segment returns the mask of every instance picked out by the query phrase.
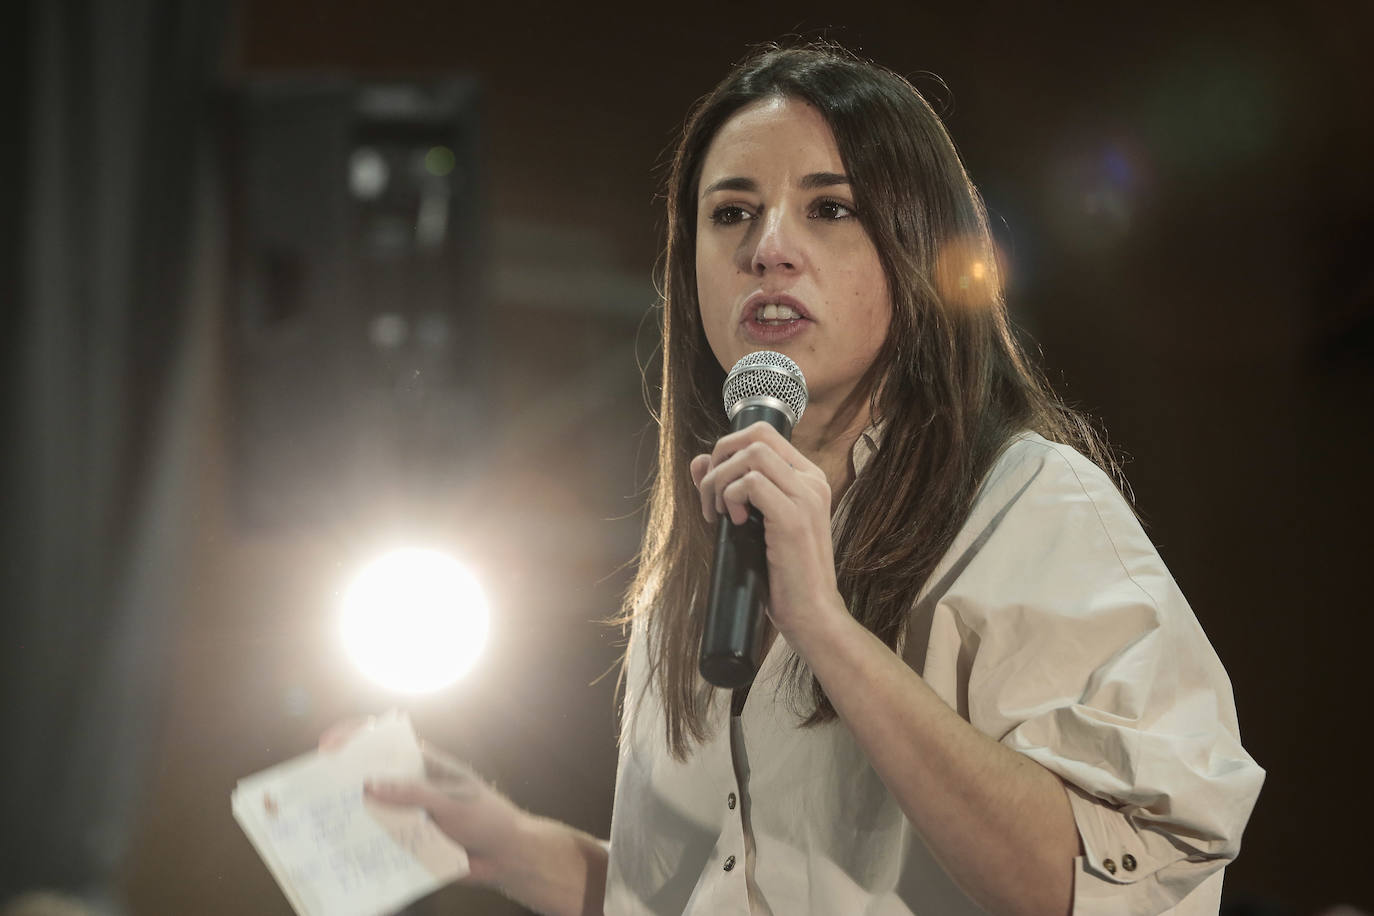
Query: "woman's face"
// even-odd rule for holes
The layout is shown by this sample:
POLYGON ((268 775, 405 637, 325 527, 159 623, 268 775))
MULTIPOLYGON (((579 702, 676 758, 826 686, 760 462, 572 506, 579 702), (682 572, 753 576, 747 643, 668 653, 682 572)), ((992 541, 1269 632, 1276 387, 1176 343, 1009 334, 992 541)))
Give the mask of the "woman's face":
POLYGON ((701 315, 708 342, 722 367, 728 370, 742 356, 760 349, 778 350, 794 359, 806 374, 811 405, 837 407, 854 389, 887 337, 892 310, 886 279, 876 249, 855 212, 852 193, 834 137, 819 111, 796 98, 767 98, 743 108, 719 129, 705 156, 697 191, 696 278, 701 315))

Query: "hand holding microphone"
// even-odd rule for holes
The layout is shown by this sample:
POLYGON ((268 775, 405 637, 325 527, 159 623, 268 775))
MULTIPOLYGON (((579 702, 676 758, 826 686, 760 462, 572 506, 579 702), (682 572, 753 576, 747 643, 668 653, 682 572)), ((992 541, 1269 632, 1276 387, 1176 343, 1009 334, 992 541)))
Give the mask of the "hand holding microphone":
POLYGON ((704 679, 718 687, 737 688, 752 682, 761 660, 766 607, 779 586, 793 592, 806 589, 817 570, 833 584, 834 573, 829 536, 829 487, 823 473, 789 444, 791 432, 807 406, 805 376, 791 359, 773 351, 759 351, 745 356, 729 371, 724 388, 724 402, 733 432, 722 438, 711 455, 697 456, 692 465, 693 477, 702 493, 704 514, 720 514, 716 551, 699 664, 704 679), (770 582, 770 556, 772 573, 787 576, 787 582, 770 582))

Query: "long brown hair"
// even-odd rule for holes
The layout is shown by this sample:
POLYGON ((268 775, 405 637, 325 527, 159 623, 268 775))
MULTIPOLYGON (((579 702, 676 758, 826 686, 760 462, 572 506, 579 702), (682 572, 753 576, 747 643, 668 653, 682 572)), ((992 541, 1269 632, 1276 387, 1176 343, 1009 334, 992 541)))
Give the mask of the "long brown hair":
MULTIPOLYGON (((837 582, 852 615, 895 651, 900 645, 913 601, 965 521, 980 481, 1013 434, 1026 428, 1075 447, 1106 468, 1116 468, 1089 423, 1058 400, 1018 344, 1009 326, 984 206, 937 114, 907 79, 831 45, 812 44, 802 47, 768 46, 742 62, 690 113, 667 180, 668 237, 663 265, 662 363, 657 460, 638 572, 625 598, 621 623, 644 617, 650 677, 665 709, 667 745, 680 760, 706 735, 706 712, 712 690, 697 673, 713 542, 688 471, 689 462, 728 430, 719 400, 724 373, 708 346, 699 316, 695 274, 697 187, 702 162, 719 128, 739 110, 757 100, 778 96, 805 100, 823 115, 837 141, 862 223, 880 254, 894 311, 887 339, 875 362, 871 415, 883 421, 882 445, 853 483, 836 550, 837 582)), ((789 668, 800 699, 810 687, 807 726, 835 718, 835 712, 820 685, 795 655, 789 668)))

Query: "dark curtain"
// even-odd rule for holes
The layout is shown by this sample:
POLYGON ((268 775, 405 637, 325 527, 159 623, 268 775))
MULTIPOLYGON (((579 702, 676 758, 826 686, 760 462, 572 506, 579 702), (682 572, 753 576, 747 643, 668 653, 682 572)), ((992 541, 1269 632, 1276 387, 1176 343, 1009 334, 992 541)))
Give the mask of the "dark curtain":
POLYGON ((156 786, 148 774, 171 668, 168 648, 184 594, 197 474, 197 417, 205 404, 204 328, 211 198, 208 89, 221 56, 222 3, 183 0, 30 0, 10 19, 9 92, 16 106, 1 175, 5 201, 4 295, 3 631, 0 635, 0 778, 4 845, 0 853, 0 902, 19 891, 42 886, 108 899, 135 824, 139 799, 156 786))

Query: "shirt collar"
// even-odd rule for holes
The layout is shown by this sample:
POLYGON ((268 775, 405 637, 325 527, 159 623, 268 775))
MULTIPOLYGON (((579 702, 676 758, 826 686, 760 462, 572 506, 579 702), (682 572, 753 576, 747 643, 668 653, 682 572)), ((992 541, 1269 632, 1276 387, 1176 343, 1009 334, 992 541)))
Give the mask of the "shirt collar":
POLYGON ((869 425, 856 440, 851 451, 851 460, 856 477, 880 448, 887 421, 880 419, 869 425))

